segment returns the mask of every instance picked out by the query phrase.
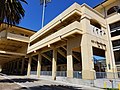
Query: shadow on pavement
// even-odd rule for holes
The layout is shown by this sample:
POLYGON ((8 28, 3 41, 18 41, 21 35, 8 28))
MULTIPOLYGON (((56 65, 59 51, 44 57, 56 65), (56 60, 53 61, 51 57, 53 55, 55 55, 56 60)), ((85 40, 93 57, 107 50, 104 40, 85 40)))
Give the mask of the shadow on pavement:
POLYGON ((29 87, 29 89, 28 89, 24 87, 23 87, 19 89, 15 89, 17 90, 84 90, 80 87, 74 87, 70 86, 56 85, 49 85, 51 86, 47 85, 42 85, 44 86, 39 86, 29 87), (80 89, 78 89, 78 88, 79 88, 80 89))
POLYGON ((8 79, 2 79, 1 81, 0 79, 0 83, 14 83, 14 82, 8 79))
POLYGON ((7 79, 4 79, 0 80, 0 83, 11 83, 16 82, 21 83, 30 82, 39 81, 36 79, 24 78, 25 79, 18 78, 16 79, 9 79, 11 80, 7 79))

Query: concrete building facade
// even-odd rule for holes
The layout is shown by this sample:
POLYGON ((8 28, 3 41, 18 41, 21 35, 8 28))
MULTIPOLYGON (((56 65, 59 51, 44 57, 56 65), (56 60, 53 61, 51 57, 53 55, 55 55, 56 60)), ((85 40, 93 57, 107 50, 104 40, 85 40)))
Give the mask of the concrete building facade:
MULTIPOLYGON (((68 79, 69 78, 73 78, 74 73, 75 69, 74 67, 79 68, 79 69, 82 74, 82 78, 85 79, 94 79, 96 78, 95 74, 98 70, 94 63, 93 56, 96 55, 100 56, 105 57, 105 63, 104 61, 105 69, 106 70, 101 70, 100 71, 107 72, 111 72, 116 71, 116 70, 113 53, 112 52, 112 48, 110 38, 110 36, 108 32, 106 21, 104 18, 104 16, 85 4, 81 5, 75 3, 67 9, 39 31, 32 36, 30 38, 30 45, 28 48, 28 52, 27 52, 30 57, 30 61, 28 62, 31 62, 31 58, 37 54, 39 54, 38 56, 38 60, 42 63, 42 61, 47 60, 50 62, 49 65, 50 71, 52 71, 52 78, 56 80, 56 73, 60 71, 66 71, 68 79), (61 54, 61 56, 65 58, 62 64, 59 60, 63 59, 57 54, 61 54), (63 63, 64 64, 66 68, 65 70, 59 69, 63 67, 63 63), (45 57, 47 59, 42 59, 41 57, 45 57), (77 67, 76 62, 80 64, 77 67), (48 57, 47 53, 51 53, 48 57), (59 64, 59 68, 58 67, 59 64)), ((44 67, 42 70, 42 64, 37 68, 38 70, 39 71, 44 70, 44 67)), ((107 77, 109 78, 113 77, 113 75, 108 73, 107 77)), ((27 75, 29 76, 30 74, 30 66, 29 66, 27 75)))
MULTIPOLYGON (((20 39, 22 43, 25 43, 25 45, 19 44, 15 44, 17 45, 21 45, 25 48, 18 50, 20 49, 16 50, 19 51, 17 55, 21 55, 22 52, 22 61, 18 62, 3 62, 6 60, 2 59, 1 60, 2 63, 0 64, 1 70, 4 64, 4 69, 10 72, 16 67, 16 68, 22 68, 20 69, 19 69, 21 73, 25 70, 24 67, 25 66, 27 70, 27 76, 34 74, 40 77, 40 75, 48 75, 52 76, 52 79, 55 80, 57 76, 63 76, 68 78, 72 78, 76 77, 76 72, 78 76, 79 74, 79 78, 91 80, 96 79, 100 71, 104 74, 105 74, 106 78, 117 78, 117 73, 116 75, 117 69, 115 63, 115 62, 119 61, 120 52, 119 45, 120 47, 119 40, 120 40, 119 33, 119 22, 120 18, 119 11, 119 7, 117 13, 114 11, 109 11, 112 7, 116 6, 120 7, 120 1, 118 0, 108 0, 93 8, 94 9, 85 4, 81 5, 75 3, 59 15, 49 23, 40 30, 34 34, 34 32, 28 31, 26 31, 29 36, 30 37, 28 42, 23 41, 25 40, 20 39), (103 59, 99 60, 97 60, 95 56, 99 57, 103 57, 103 59), (22 63, 20 67, 19 63, 22 63), (114 26, 114 24, 116 25, 118 26, 114 26), (117 44, 116 46, 116 42, 118 42, 117 44), (28 65, 24 64, 28 63, 28 65), (28 45, 28 50, 27 48, 28 45), (115 55, 115 60, 114 58, 115 55), (10 70, 7 69, 9 68, 10 70)), ((16 36, 14 36, 16 41, 17 40, 18 40, 16 36)), ((3 35, 1 30, 1 36, 3 35)), ((19 70, 18 69, 15 71, 17 72, 19 70)), ((16 53, 13 54, 16 55, 16 53)), ((14 38, 9 38, 12 39, 14 38)))
POLYGON ((108 24, 108 30, 111 35, 110 34, 111 37, 110 38, 112 42, 113 48, 115 59, 115 60, 117 67, 118 71, 120 71, 120 62, 119 64, 120 60, 120 1, 118 0, 109 0, 104 2, 100 5, 95 7, 94 9, 101 13, 102 14, 103 14, 106 20, 107 26, 108 24))
POLYGON ((21 27, 15 26, 9 26, 5 24, 2 24, 0 27, 0 71, 4 71, 3 72, 8 74, 12 74, 16 72, 16 73, 21 72, 21 73, 23 72, 23 68, 22 63, 24 63, 23 60, 26 55, 27 51, 27 49, 29 41, 29 37, 35 33, 34 31, 31 31, 27 29, 21 27))

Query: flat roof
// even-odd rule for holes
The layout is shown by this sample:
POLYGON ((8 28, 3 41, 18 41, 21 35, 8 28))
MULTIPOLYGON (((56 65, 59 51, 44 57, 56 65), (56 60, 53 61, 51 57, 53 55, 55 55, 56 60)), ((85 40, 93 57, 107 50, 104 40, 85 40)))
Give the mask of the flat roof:
MULTIPOLYGON (((14 26, 15 27, 23 29, 34 32, 36 32, 36 31, 29 29, 25 28, 20 26, 14 25, 9 24, 10 27, 14 26)), ((4 23, 4 22, 0 25, 5 24, 6 24, 8 23, 4 23)))

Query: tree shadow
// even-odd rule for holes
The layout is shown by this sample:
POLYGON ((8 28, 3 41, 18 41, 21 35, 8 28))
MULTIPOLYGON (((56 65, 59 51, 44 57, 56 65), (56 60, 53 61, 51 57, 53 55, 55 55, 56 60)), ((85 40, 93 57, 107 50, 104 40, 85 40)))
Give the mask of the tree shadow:
POLYGON ((84 90, 80 87, 76 87, 70 86, 56 85, 44 85, 42 86, 37 86, 26 88, 27 87, 22 87, 19 89, 15 89, 18 90, 84 90))
POLYGON ((0 83, 14 83, 14 82, 8 79, 2 79, 1 81, 0 79, 0 83))
POLYGON ((0 80, 0 83, 15 83, 13 82, 22 83, 29 82, 40 81, 37 79, 24 78, 23 79, 21 78, 15 78, 13 79, 8 80, 10 79, 4 79, 0 80))

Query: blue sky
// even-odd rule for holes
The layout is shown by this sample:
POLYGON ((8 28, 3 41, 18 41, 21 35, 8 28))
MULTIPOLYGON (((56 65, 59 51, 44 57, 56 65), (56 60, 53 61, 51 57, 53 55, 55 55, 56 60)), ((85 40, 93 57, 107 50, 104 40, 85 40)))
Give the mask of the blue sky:
MULTIPOLYGON (((25 16, 21 21, 19 25, 19 26, 30 29, 36 31, 40 30, 41 28, 41 24, 42 18, 41 20, 42 16, 42 5, 40 5, 40 0, 25 0, 29 3, 27 4, 29 5, 23 4, 23 6, 25 10, 25 16)), ((86 3, 87 4, 92 7, 93 7, 103 1, 104 0, 52 0, 52 2, 48 4, 47 3, 45 14, 45 20, 44 25, 46 25, 48 23, 57 16, 61 13, 71 5, 75 2, 79 3, 80 4, 86 3)))

